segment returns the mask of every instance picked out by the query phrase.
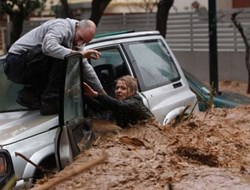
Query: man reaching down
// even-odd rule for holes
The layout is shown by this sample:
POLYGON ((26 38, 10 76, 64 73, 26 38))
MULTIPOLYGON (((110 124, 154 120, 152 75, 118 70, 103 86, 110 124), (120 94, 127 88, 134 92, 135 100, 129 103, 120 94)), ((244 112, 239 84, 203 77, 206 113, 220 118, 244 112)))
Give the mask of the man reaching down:
POLYGON ((92 40, 96 32, 96 26, 91 20, 83 20, 79 21, 67 18, 68 19, 54 19, 46 22, 27 33, 15 42, 9 49, 4 69, 9 80, 16 83, 23 84, 24 88, 18 93, 17 100, 18 103, 30 109, 40 109, 40 113, 43 115, 54 114, 58 112, 59 88, 61 77, 63 61, 66 55, 75 52, 79 52, 85 58, 83 62, 84 80, 92 86, 97 92, 103 92, 103 88, 93 68, 86 60, 91 58, 98 59, 100 55, 98 51, 94 50, 83 50, 84 45, 92 40))

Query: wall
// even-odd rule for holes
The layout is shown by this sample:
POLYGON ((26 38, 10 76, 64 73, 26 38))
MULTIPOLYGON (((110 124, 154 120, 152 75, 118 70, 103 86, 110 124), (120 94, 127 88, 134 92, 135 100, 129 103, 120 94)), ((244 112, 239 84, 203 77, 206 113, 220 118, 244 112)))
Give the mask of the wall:
POLYGON ((226 9, 232 8, 232 0, 218 0, 220 1, 217 0, 216 3, 216 8, 217 10, 226 9))
MULTIPOLYGON (((205 12, 200 12, 172 13, 169 16, 166 40, 171 48, 175 53, 181 65, 202 80, 209 81, 209 58, 208 54, 209 50, 208 40, 208 14, 206 10, 205 12)), ((219 80, 236 80, 244 82, 247 82, 247 75, 245 63, 245 47, 241 36, 230 20, 230 14, 236 10, 225 11, 221 11, 217 14, 218 18, 222 18, 225 20, 219 20, 217 24, 218 38, 218 54, 219 76, 219 80)), ((103 16, 100 23, 97 28, 97 33, 111 32, 127 30, 143 31, 144 30, 155 30, 155 26, 156 18, 155 13, 145 14, 131 14, 109 15, 103 16)), ((238 18, 245 30, 246 29, 249 40, 250 40, 250 9, 244 9, 244 11, 240 14, 238 18)), ((24 33, 35 27, 40 25, 43 21, 26 22, 24 26, 24 33)))
MULTIPOLYGON (((248 78, 247 69, 245 63, 245 53, 243 52, 234 53, 228 52, 219 52, 218 55, 218 72, 219 80, 233 80, 247 83, 248 82, 248 78)), ((178 61, 182 67, 193 74, 198 78, 203 81, 209 82, 209 53, 207 52, 192 52, 174 51, 174 53, 178 61)))
POLYGON ((233 0, 233 8, 241 8, 250 7, 250 1, 248 0, 233 0))
MULTIPOLYGON (((173 51, 179 61, 181 66, 195 75, 200 79, 204 81, 209 81, 209 60, 208 17, 207 12, 197 13, 171 13, 169 17, 166 41, 173 51)), ((230 12, 227 8, 227 10, 218 14, 218 18, 223 18, 223 20, 218 21, 217 25, 218 47, 218 68, 219 80, 235 80, 243 82, 247 82, 248 77, 245 62, 245 46, 241 37, 237 29, 232 24, 230 17, 231 13, 235 11, 231 9, 230 12)), ((115 17, 111 15, 103 17, 99 26, 98 27, 98 33, 126 30, 154 30, 155 24, 155 14, 128 14, 126 15, 116 15, 115 17)), ((244 28, 245 29, 250 31, 250 10, 246 9, 238 18, 244 28)), ((247 36, 250 36, 249 31, 247 36)))

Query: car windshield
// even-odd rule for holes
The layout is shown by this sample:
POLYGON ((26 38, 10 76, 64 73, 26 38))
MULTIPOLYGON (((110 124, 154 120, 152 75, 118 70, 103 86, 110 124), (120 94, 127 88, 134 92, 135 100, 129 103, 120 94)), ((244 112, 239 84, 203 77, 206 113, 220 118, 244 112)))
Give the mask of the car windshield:
POLYGON ((16 103, 17 93, 18 91, 22 89, 23 86, 18 84, 16 84, 7 79, 7 78, 3 70, 3 65, 5 57, 6 56, 1 56, 0 59, 0 87, 1 91, 0 96, 0 112, 4 112, 22 110, 27 109, 16 103))
POLYGON ((185 70, 186 69, 182 69, 187 80, 190 87, 194 92, 199 93, 203 93, 208 95, 210 94, 210 90, 208 86, 193 75, 185 70))
POLYGON ((125 44, 125 46, 130 55, 131 62, 134 68, 138 78, 141 82, 141 87, 143 90, 147 90, 174 82, 180 79, 180 77, 170 54, 164 44, 159 40, 150 40, 148 41, 132 42, 125 44))

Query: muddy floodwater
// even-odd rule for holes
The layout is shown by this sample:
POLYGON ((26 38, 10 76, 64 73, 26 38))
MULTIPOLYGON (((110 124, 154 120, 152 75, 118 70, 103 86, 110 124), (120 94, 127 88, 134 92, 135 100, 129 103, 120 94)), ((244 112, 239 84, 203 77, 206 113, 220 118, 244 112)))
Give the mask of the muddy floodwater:
POLYGON ((215 189, 226 190, 250 190, 250 106, 242 106, 234 109, 212 109, 207 112, 203 112, 170 124, 162 126, 150 121, 126 129, 122 129, 107 122, 100 121, 96 121, 92 124, 96 135, 92 147, 84 151, 75 159, 73 163, 57 174, 50 179, 44 179, 36 184, 33 189, 38 189, 45 184, 51 184, 62 177, 66 177, 62 182, 48 189, 64 190, 77 189, 96 190, 106 190, 111 189, 115 190, 128 189, 140 190, 144 189, 151 190, 166 190, 170 189, 179 190, 196 190, 207 189, 211 190, 215 189), (92 162, 101 158, 101 161, 81 171, 79 175, 72 176, 72 173, 79 168, 92 162))

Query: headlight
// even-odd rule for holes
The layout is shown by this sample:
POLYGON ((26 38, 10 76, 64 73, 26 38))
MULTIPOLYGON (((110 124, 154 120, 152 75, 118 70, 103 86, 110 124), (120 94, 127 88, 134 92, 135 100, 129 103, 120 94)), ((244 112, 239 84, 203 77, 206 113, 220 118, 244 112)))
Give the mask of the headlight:
POLYGON ((0 155, 0 177, 4 175, 5 175, 7 170, 5 157, 2 155, 0 155))
POLYGON ((8 184, 8 182, 14 174, 14 170, 12 160, 10 155, 8 151, 4 149, 0 149, 0 189, 2 189, 7 182, 8 184))

